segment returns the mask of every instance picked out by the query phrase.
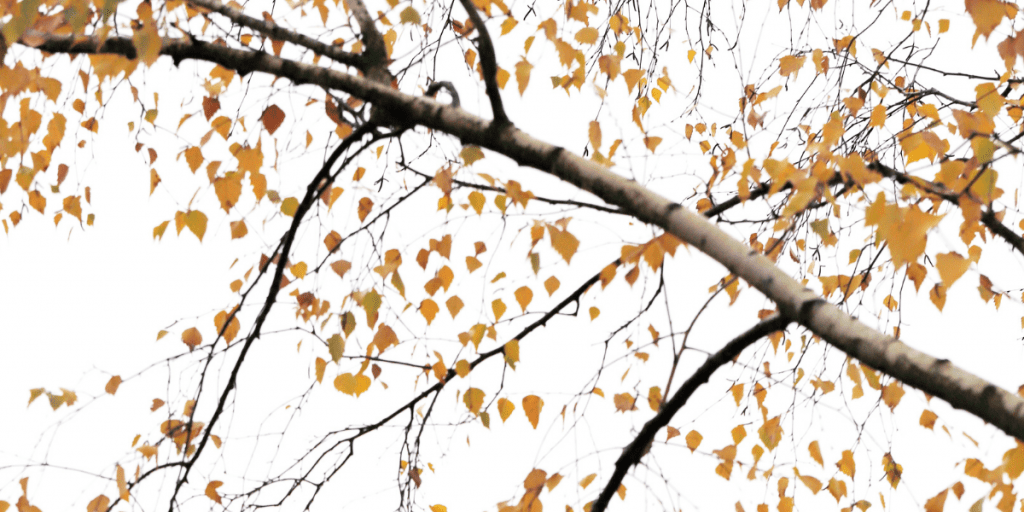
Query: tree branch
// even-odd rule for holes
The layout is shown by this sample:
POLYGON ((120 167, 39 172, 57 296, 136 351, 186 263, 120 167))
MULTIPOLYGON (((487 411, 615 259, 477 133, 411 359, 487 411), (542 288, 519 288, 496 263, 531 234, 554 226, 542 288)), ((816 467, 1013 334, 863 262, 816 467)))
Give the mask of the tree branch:
POLYGON ((237 25, 249 28, 273 39, 292 43, 309 49, 316 53, 327 57, 337 62, 360 69, 365 68, 364 57, 344 51, 339 47, 326 44, 315 39, 280 26, 275 23, 254 18, 245 14, 239 10, 215 0, 188 0, 191 4, 225 16, 237 25))
POLYGON ((778 313, 759 322, 745 332, 730 341, 721 349, 709 357, 682 385, 669 401, 663 404, 659 412, 647 422, 636 437, 624 450, 615 464, 615 469, 612 476, 591 508, 591 512, 604 512, 613 496, 618 489, 629 469, 640 461, 649 450, 658 431, 669 423, 674 415, 680 410, 699 387, 708 381, 714 372, 737 356, 746 348, 766 335, 785 328, 790 321, 778 313))
MULTIPOLYGON (((867 365, 975 415, 1020 440, 1024 440, 1024 399, 945 361, 934 358, 865 325, 823 299, 778 268, 767 257, 751 252, 750 247, 731 237, 702 216, 688 210, 635 182, 611 172, 602 166, 537 139, 516 128, 491 130, 492 122, 431 99, 407 95, 384 84, 329 69, 291 61, 260 52, 238 50, 195 41, 167 39, 160 52, 177 60, 198 59, 213 62, 242 73, 260 71, 290 80, 297 84, 312 83, 328 89, 337 89, 400 115, 405 122, 435 129, 509 157, 517 163, 545 171, 633 214, 637 219, 660 227, 708 255, 775 302, 784 316, 799 322, 824 340, 867 365)), ((42 38, 36 48, 52 53, 116 53, 134 57, 135 50, 129 38, 108 38, 101 46, 94 36, 75 41, 72 37, 29 32, 42 38)))
POLYGON ((370 15, 363 0, 345 0, 358 24, 365 48, 363 54, 367 68, 363 70, 371 80, 390 85, 391 78, 388 68, 388 59, 385 42, 381 33, 377 30, 374 19, 370 15))
MULTIPOLYGON (((223 392, 192 458, 185 462, 183 472, 177 480, 171 500, 169 511, 173 512, 177 494, 188 478, 189 472, 199 458, 208 442, 214 427, 224 410, 228 398, 236 385, 238 374, 248 352, 255 340, 260 337, 262 326, 271 310, 281 286, 281 281, 288 255, 302 219, 319 196, 323 188, 330 185, 330 172, 337 160, 345 151, 371 131, 372 125, 364 124, 341 142, 323 165, 319 172, 310 182, 304 197, 297 208, 290 227, 284 236, 279 261, 276 267, 264 305, 254 322, 251 332, 246 339, 223 392)), ((185 431, 191 432, 191 418, 185 431)))
MULTIPOLYGON (((966 195, 969 200, 976 200, 970 196, 969 186, 960 192, 953 191, 941 185, 903 173, 878 162, 869 164, 869 169, 875 170, 884 176, 892 179, 902 184, 910 184, 922 189, 929 193, 940 197, 944 200, 953 204, 959 205, 959 200, 966 195)), ((1002 238, 1020 253, 1024 255, 1024 238, 1014 232, 997 218, 995 213, 990 207, 982 213, 980 221, 996 235, 1002 238)))
POLYGON ((493 44, 487 28, 472 0, 459 0, 469 15, 479 35, 477 41, 480 57, 480 64, 482 68, 485 83, 486 93, 489 98, 495 123, 495 128, 499 128, 511 123, 504 109, 496 77, 498 68, 496 61, 496 56, 493 44))

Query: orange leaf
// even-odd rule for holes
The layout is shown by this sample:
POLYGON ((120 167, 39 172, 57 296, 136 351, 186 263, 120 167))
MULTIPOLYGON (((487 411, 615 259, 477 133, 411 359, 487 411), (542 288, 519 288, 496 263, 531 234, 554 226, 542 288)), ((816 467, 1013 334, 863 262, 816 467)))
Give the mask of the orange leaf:
POLYGON ((285 117, 285 112, 276 105, 272 105, 263 112, 261 119, 264 126, 272 136, 282 123, 285 117))

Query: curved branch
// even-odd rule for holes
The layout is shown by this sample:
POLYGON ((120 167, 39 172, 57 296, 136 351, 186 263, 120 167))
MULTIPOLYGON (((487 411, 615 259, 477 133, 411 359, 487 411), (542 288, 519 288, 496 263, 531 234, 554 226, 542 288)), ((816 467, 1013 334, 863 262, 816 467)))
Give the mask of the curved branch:
POLYGON ((272 22, 258 19, 247 15, 239 10, 215 0, 189 0, 189 3, 224 16, 236 24, 249 28, 273 39, 292 43, 309 49, 316 53, 327 57, 337 62, 360 69, 365 68, 364 57, 344 51, 339 47, 326 44, 318 40, 280 26, 272 22))
MULTIPOLYGON (((631 213, 637 220, 656 225, 708 255, 777 304, 783 315, 797 321, 832 345, 865 364, 973 414, 1020 440, 1024 440, 1024 399, 948 362, 935 358, 871 328, 821 298, 772 263, 704 218, 631 180, 615 174, 596 163, 539 140, 518 129, 492 130, 492 122, 428 98, 407 95, 385 84, 328 69, 283 59, 261 52, 243 51, 196 41, 166 39, 160 52, 180 61, 184 59, 201 59, 244 73, 258 70, 302 84, 309 83, 330 89, 338 89, 391 112, 399 113, 405 122, 445 132, 469 144, 475 144, 507 156, 517 163, 545 171, 631 213)), ((29 31, 42 42, 33 46, 51 53, 116 53, 134 57, 135 50, 130 38, 109 38, 101 44, 94 36, 80 39, 29 31)))
POLYGON ((657 432, 669 423, 674 415, 682 408, 697 389, 709 380, 714 372, 740 354, 744 349, 768 334, 784 329, 790 321, 778 313, 759 322, 745 332, 730 341, 721 349, 709 357, 682 385, 669 401, 664 404, 656 415, 646 423, 634 440, 625 448, 615 464, 615 469, 612 476, 591 508, 591 512, 604 512, 628 471, 633 466, 648 452, 657 432))
POLYGON ((490 101, 494 120, 496 124, 495 129, 511 123, 504 109, 496 77, 498 68, 496 61, 496 56, 492 40, 484 21, 477 10, 472 0, 459 0, 469 16, 480 35, 477 39, 483 76, 485 83, 486 93, 490 101))

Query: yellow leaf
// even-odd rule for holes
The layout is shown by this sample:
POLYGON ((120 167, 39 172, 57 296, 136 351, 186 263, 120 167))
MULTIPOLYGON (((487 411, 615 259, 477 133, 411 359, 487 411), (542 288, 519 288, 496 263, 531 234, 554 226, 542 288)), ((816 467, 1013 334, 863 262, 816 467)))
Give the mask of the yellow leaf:
POLYGON ((635 403, 636 398, 632 395, 628 393, 621 393, 613 396, 613 400, 616 410, 623 413, 634 410, 637 410, 635 403))
MULTIPOLYGON (((655 152, 657 147, 662 141, 662 137, 644 137, 644 143, 651 153, 655 152)), ((738 131, 734 133, 739 133, 738 131)))
POLYGON ((591 484, 596 477, 596 473, 588 475, 579 482, 580 487, 584 489, 591 484))
POLYGON ((446 306, 450 313, 453 319, 455 318, 464 305, 463 301, 457 296, 454 295, 446 301, 446 306))
POLYGON ((231 121, 228 117, 224 116, 219 116, 211 122, 211 127, 218 133, 226 140, 227 140, 231 126, 231 121))
POLYGON ((463 400, 469 410, 475 415, 479 416, 481 406, 482 406, 485 394, 482 390, 470 387, 464 394, 463 400))
POLYGON ((294 197, 288 197, 282 201, 280 209, 282 213, 287 216, 292 217, 296 214, 299 203, 298 199, 294 197))
POLYGON ((357 397, 367 390, 371 383, 370 378, 362 374, 354 375, 350 373, 346 373, 338 376, 334 381, 334 385, 337 390, 349 395, 353 395, 357 397))
POLYGON ((130 497, 125 476, 124 469, 120 465, 116 465, 116 481, 119 492, 119 496, 122 501, 129 502, 130 497))
POLYGON ((483 194, 478 191, 470 192, 469 199, 470 204, 479 216, 482 214, 482 210, 485 203, 485 198, 483 194))
POLYGON ((853 455, 851 450, 844 450, 842 454, 841 459, 836 465, 839 470, 851 478, 854 478, 856 469, 854 460, 853 459, 853 455))
POLYGON ((600 312, 599 308, 595 307, 590 307, 589 312, 591 321, 592 321, 597 318, 600 314, 600 312))
POLYGON ((202 341, 202 336, 200 332, 194 326, 184 331, 181 336, 182 342, 186 344, 189 348, 190 352, 200 345, 202 341))
POLYGON ((429 326, 431 324, 436 315, 439 310, 438 304, 432 300, 428 298, 421 302, 419 310, 421 314, 426 320, 429 326))
POLYGON ((949 490, 948 488, 943 490, 935 496, 927 500, 924 507, 925 512, 943 512, 945 500, 949 490))
POLYGON ((948 290, 969 268, 971 260, 965 258, 954 252, 949 252, 936 255, 935 260, 935 265, 938 270, 943 286, 948 290))
POLYGON ((374 345, 378 348, 378 353, 383 353, 385 349, 393 345, 398 345, 399 341, 397 336, 393 329, 382 323, 375 334, 372 343, 374 345))
POLYGON ((519 349, 518 340, 514 339, 505 344, 503 348, 504 358, 507 364, 514 370, 517 362, 519 362, 519 349))
POLYGON ((502 22, 501 27, 501 36, 508 34, 518 23, 518 22, 513 16, 509 16, 502 22))
POLYGON ((447 512, 447 510, 446 506, 440 504, 436 504, 431 506, 430 507, 431 512, 447 512))
POLYGON ((223 485, 223 482, 214 480, 209 482, 205 490, 205 495, 212 500, 219 504, 221 503, 221 496, 217 493, 217 489, 223 485))
POLYGON ((638 83, 645 73, 639 69, 631 69, 621 73, 627 85, 630 94, 632 94, 633 89, 638 83))
POLYGON ((699 446, 703 438, 701 434, 695 430, 691 430, 686 436, 685 438, 687 446, 691 451, 691 453, 695 451, 699 446))
POLYGON ((495 316, 495 322, 499 321, 502 316, 506 310, 506 306, 501 299, 495 299, 492 303, 492 311, 495 316))
POLYGON ((504 423, 511 414, 515 409, 514 403, 504 398, 500 398, 497 403, 498 410, 501 418, 504 423))
POLYGON ((457 361, 455 368, 456 372, 458 376, 463 378, 470 373, 472 368, 468 361, 464 359, 457 361))
MULTIPOLYGON (((99 495, 87 504, 87 512, 106 512, 108 508, 110 500, 104 495, 99 495)), ((4 511, 7 509, 6 502, 0 502, 0 511, 4 511)))
POLYGON ((806 56, 787 56, 780 58, 780 74, 783 76, 788 77, 792 74, 794 79, 797 78, 800 70, 803 66, 806 60, 806 56))
POLYGON ((667 437, 666 441, 670 440, 675 437, 677 437, 681 434, 679 430, 673 427, 669 426, 667 426, 667 437))
POLYGON ((200 211, 192 210, 186 213, 184 218, 185 224, 189 229, 201 242, 205 233, 207 225, 207 216, 200 211))
POLYGON ((540 413, 545 402, 538 396, 534 395, 528 395, 522 399, 522 406, 527 417, 535 430, 538 426, 540 413))
POLYGON ((808 445, 808 450, 813 460, 819 463, 823 468, 823 459, 821 454, 819 445, 818 441, 813 441, 808 445))
POLYGON ((924 427, 929 429, 933 429, 937 416, 934 412, 926 409, 922 413, 919 420, 919 424, 924 427))
POLYGON ((942 311, 944 307, 946 299, 946 286, 938 282, 933 288, 930 293, 930 299, 937 308, 942 311))
POLYGON ((105 387, 105 390, 108 394, 115 395, 122 381, 120 376, 115 375, 111 377, 105 387))
POLYGON ((225 212, 229 212, 230 208, 236 204, 241 196, 242 188, 240 176, 235 173, 228 173, 229 176, 214 179, 214 185, 215 191, 222 208, 225 212))
POLYGON ((544 285, 546 290, 549 294, 551 297, 555 291, 559 288, 560 284, 559 280, 554 276, 552 276, 545 280, 544 285))
POLYGON ((552 246, 563 258, 568 265, 579 246, 579 242, 577 238, 567 231, 555 229, 554 227, 549 226, 549 232, 552 246))
POLYGON ((777 446, 783 435, 783 430, 780 424, 780 417, 777 416, 768 420, 759 428, 758 433, 763 444, 771 451, 777 446))
POLYGON ((593 27, 586 27, 577 32, 575 36, 575 40, 580 43, 590 45, 596 44, 599 33, 597 29, 593 27))
POLYGON ((365 221, 366 218, 370 212, 374 204, 374 202, 369 197, 364 197, 359 200, 358 207, 358 215, 361 222, 365 221))
POLYGON ((334 363, 338 363, 343 356, 345 348, 345 342, 339 334, 333 334, 328 340, 328 345, 329 353, 334 363))
POLYGON ((890 409, 894 409, 899 403, 905 392, 900 384, 894 380, 884 387, 881 394, 883 401, 890 409))
POLYGON ((485 157, 484 154, 479 146, 473 145, 468 145, 463 147, 460 152, 460 156, 463 160, 466 167, 471 166, 475 162, 485 157))
POLYGON ((400 14, 400 22, 403 23, 418 25, 421 24, 421 19, 420 14, 411 6, 407 6, 400 14))
POLYGON ((883 127, 887 117, 886 109, 884 105, 876 105, 872 110, 869 126, 879 128, 883 127))
POLYGON ((896 463, 891 454, 892 453, 886 453, 883 457, 883 467, 886 474, 886 478, 894 489, 896 489, 901 478, 903 469, 902 465, 896 463))
POLYGON ((524 58, 515 65, 516 69, 515 74, 519 90, 521 96, 523 95, 529 82, 531 73, 533 66, 524 58))
POLYGON ((972 19, 976 26, 976 32, 973 39, 977 40, 978 35, 983 35, 987 38, 1001 22, 1006 13, 1006 9, 1002 1, 996 0, 965 0, 966 11, 971 15, 972 19))
POLYGON ((315 365, 316 379, 318 383, 322 383, 323 377, 326 369, 327 363, 323 358, 318 357, 315 361, 315 365))
POLYGON ((602 142, 602 134, 599 121, 591 121, 589 125, 588 133, 590 142, 594 150, 600 149, 602 142))

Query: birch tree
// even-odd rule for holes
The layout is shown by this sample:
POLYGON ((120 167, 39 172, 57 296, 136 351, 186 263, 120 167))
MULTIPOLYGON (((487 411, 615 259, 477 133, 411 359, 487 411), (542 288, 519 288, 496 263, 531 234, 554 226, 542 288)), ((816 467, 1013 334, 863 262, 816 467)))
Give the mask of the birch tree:
MULTIPOLYGON (((1019 259, 1024 252, 1017 202, 1022 110, 1017 56, 1024 54, 1016 4, 989 0, 942 4, 906 2, 567 2, 298 0, 289 2, 14 0, 0 4, 3 44, 0 48, 0 212, 10 251, 27 250, 24 231, 85 237, 104 219, 90 188, 90 151, 99 141, 123 138, 123 161, 150 176, 150 196, 176 204, 152 230, 153 244, 182 244, 228 238, 239 253, 223 279, 233 298, 219 310, 153 318, 155 347, 175 346, 175 354, 86 390, 54 383, 26 390, 30 414, 61 414, 60 434, 73 436, 77 412, 109 402, 152 425, 119 449, 66 496, 34 496, 33 485, 61 485, 65 476, 46 459, 0 467, 11 478, 0 506, 24 512, 43 501, 91 510, 210 508, 329 508, 360 479, 387 473, 373 507, 439 511, 473 499, 499 510, 691 509, 687 496, 709 485, 734 489, 713 502, 740 510, 909 506, 942 511, 948 498, 1013 511, 1024 455, 1024 401, 1003 375, 976 373, 930 353, 922 332, 936 310, 944 321, 975 323, 981 311, 1020 317, 1019 259), (281 426, 277 435, 245 430, 251 416, 240 397, 270 380, 290 397, 287 406, 257 420, 281 426), (946 455, 941 476, 903 472, 906 435, 946 455), (532 467, 509 467, 455 448, 463 439, 538 454, 532 467), (146 404, 121 397, 159 371, 173 384, 151 389, 146 404), (444 476, 460 467, 500 468, 494 483, 482 472, 459 479, 444 476), (983 444, 969 434, 972 415, 991 426, 983 444), (291 355, 266 357, 285 341, 298 345, 291 355), (242 456, 270 468, 264 471, 231 462, 242 456)), ((977 322, 977 350, 985 350, 990 326, 977 322)), ((1019 352, 993 350, 992 358, 1017 361, 1019 352)))

